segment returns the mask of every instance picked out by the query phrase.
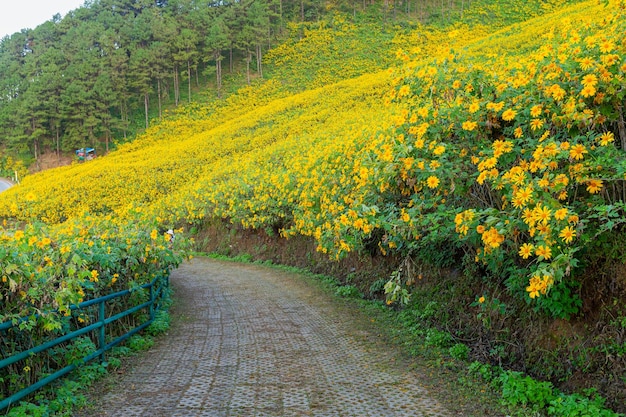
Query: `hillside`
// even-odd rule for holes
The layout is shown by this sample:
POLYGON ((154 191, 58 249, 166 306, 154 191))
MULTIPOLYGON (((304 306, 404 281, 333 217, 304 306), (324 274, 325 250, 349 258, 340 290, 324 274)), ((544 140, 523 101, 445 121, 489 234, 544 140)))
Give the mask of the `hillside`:
POLYGON ((347 43, 346 33, 362 33, 346 16, 336 15, 329 27, 324 23, 309 29, 300 43, 292 39, 266 54, 273 76, 257 81, 224 99, 181 107, 105 157, 28 176, 20 185, 0 194, 3 277, 0 294, 7 301, 0 317, 9 318, 46 305, 62 306, 87 294, 106 291, 111 280, 82 285, 94 270, 102 277, 118 274, 117 286, 136 284, 137 274, 175 266, 183 259, 160 243, 156 231, 176 227, 190 237, 218 224, 222 239, 262 235, 264 244, 283 246, 285 238, 310 242, 324 258, 337 262, 352 257, 368 257, 393 266, 386 277, 368 275, 368 270, 345 272, 345 284, 360 284, 358 290, 405 311, 423 337, 447 330, 439 343, 445 348, 464 345, 469 359, 528 373, 549 383, 550 391, 541 402, 513 398, 513 377, 485 381, 502 390, 512 406, 549 415, 574 415, 572 409, 596 406, 604 401, 593 394, 597 389, 611 409, 625 413, 625 258, 622 252, 625 218, 626 128, 624 124, 625 30, 624 2, 589 2, 560 7, 551 2, 531 19, 507 25, 496 19, 492 25, 476 16, 501 15, 478 1, 464 14, 469 25, 418 25, 387 38, 396 60, 394 68, 378 70, 389 57, 363 61, 367 48, 357 43, 349 50, 359 52, 349 58, 332 48, 371 38, 354 35, 347 43), (323 68, 311 55, 312 45, 329 45, 323 68), (114 252, 117 260, 131 258, 125 270, 103 254, 114 252), (578 393, 573 397, 560 396, 551 387, 578 393), (351 67, 369 65, 377 71, 354 71, 351 67), (69 288, 62 296, 55 293, 59 285, 69 288), (76 272, 64 283, 69 269, 76 272))

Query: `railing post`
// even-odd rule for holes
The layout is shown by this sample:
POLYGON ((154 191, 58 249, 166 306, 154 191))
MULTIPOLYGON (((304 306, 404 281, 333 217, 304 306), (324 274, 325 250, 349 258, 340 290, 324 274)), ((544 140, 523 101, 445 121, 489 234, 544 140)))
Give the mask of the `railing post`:
POLYGON ((154 302, 155 302, 154 295, 155 294, 154 287, 156 280, 154 280, 150 286, 149 288, 150 294, 150 305, 149 307, 150 321, 154 320, 155 315, 154 302))
POLYGON ((99 301, 99 320, 101 324, 99 331, 99 348, 101 351, 100 359, 103 364, 106 360, 105 353, 105 348, 106 344, 105 335, 106 334, 105 329, 106 325, 105 318, 106 320, 105 313, 105 305, 104 301, 99 301))

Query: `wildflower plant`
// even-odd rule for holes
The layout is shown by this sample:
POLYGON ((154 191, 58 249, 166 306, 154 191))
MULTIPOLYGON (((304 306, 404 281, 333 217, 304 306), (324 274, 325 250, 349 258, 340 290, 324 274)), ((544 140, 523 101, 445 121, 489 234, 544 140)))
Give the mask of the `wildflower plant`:
MULTIPOLYGON (((116 227, 147 226, 127 248, 122 242, 110 250, 118 259, 151 260, 155 251, 175 263, 175 255, 152 247, 158 241, 151 232, 170 224, 199 226, 209 219, 221 219, 242 228, 259 229, 288 238, 299 234, 313 238, 319 250, 335 260, 358 250, 417 257, 440 266, 450 266, 457 251, 473 259, 493 277, 504 277, 510 292, 555 315, 565 317, 576 312, 575 275, 586 250, 623 226, 626 132, 624 125, 624 2, 610 1, 606 5, 587 1, 491 34, 489 27, 456 25, 444 30, 420 27, 400 34, 391 42, 399 65, 391 70, 362 75, 338 69, 337 82, 331 83, 320 73, 322 88, 293 93, 275 79, 257 83, 228 98, 207 106, 191 105, 178 109, 135 141, 123 145, 106 157, 30 176, 0 195, 0 217, 26 222, 66 223, 89 213, 94 217, 115 219, 116 227)), ((96 290, 117 273, 116 286, 128 281, 128 271, 114 269, 103 259, 77 268, 96 290)), ((306 42, 321 44, 329 37, 340 43, 353 37, 356 29, 338 16, 332 31, 322 24, 308 29, 306 42)), ((278 61, 301 49, 296 37, 268 57, 278 61)), ((408 290, 401 277, 391 289, 408 290)))
MULTIPOLYGON (((508 272, 507 268, 525 269, 525 292, 529 301, 541 299, 540 305, 556 316, 567 317, 576 311, 579 304, 568 285, 579 262, 578 253, 595 238, 616 228, 616 219, 624 216, 624 197, 626 134, 623 108, 626 47, 623 36, 626 28, 623 2, 610 2, 602 12, 603 18, 573 17, 565 10, 558 26, 547 29, 533 54, 489 56, 453 50, 429 60, 417 56, 415 61, 399 69, 394 99, 407 104, 406 117, 394 130, 394 159, 388 168, 398 179, 396 192, 406 197, 399 211, 408 213, 409 227, 394 228, 397 239, 419 248, 414 235, 438 234, 437 239, 454 239, 442 224, 453 223, 456 239, 468 249, 474 251, 476 260, 497 276, 508 272), (596 214, 608 209, 618 213, 610 223, 596 214)), ((508 280, 510 288, 519 288, 522 284, 508 280)), ((514 281, 521 275, 510 274, 514 281)))

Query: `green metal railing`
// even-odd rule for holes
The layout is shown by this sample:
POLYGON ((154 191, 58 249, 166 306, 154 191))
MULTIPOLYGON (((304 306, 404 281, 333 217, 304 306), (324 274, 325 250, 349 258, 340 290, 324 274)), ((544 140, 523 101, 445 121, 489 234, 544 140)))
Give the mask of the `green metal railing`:
MULTIPOLYGON (((29 349, 0 360, 0 370, 18 362, 50 349, 60 344, 97 330, 97 350, 87 355, 77 364, 70 364, 43 378, 31 385, 5 398, 0 401, 0 410, 7 408, 28 395, 74 370, 81 365, 99 357, 101 361, 105 362, 105 352, 136 333, 150 325, 154 320, 156 313, 161 306, 162 298, 165 290, 169 285, 169 278, 165 276, 159 276, 149 283, 142 285, 141 288, 149 290, 149 300, 110 317, 106 317, 106 304, 112 300, 129 295, 134 291, 128 290, 113 293, 99 298, 86 301, 77 305, 71 306, 71 310, 80 310, 92 306, 98 305, 98 318, 96 322, 74 331, 68 333, 29 349), (131 314, 138 312, 143 309, 148 309, 149 317, 146 321, 107 343, 106 338, 106 326, 131 314)), ((0 332, 6 332, 10 329, 29 319, 27 317, 20 320, 0 323, 0 332)))

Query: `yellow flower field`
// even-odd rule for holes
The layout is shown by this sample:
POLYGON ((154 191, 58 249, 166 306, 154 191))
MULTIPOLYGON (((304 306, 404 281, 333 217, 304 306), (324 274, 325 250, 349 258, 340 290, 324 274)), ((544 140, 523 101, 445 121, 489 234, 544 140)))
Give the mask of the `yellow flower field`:
MULTIPOLYGON (((626 60, 624 1, 590 1, 490 34, 488 27, 459 27, 446 31, 419 29, 396 40, 398 67, 330 84, 323 74, 311 84, 323 86, 292 94, 273 80, 246 89, 224 101, 200 108, 192 106, 174 113, 134 141, 99 159, 29 176, 18 186, 0 195, 0 217, 25 222, 40 220, 52 226, 104 215, 116 224, 151 224, 145 238, 149 239, 153 228, 185 227, 218 217, 247 228, 264 228, 288 237, 299 234, 314 238, 320 251, 335 259, 362 248, 366 240, 376 239, 380 252, 429 258, 429 248, 460 247, 492 275, 511 274, 507 285, 521 297, 539 301, 552 314, 565 317, 576 310, 575 298, 567 306, 550 304, 550 291, 563 291, 578 263, 578 253, 600 234, 611 233, 623 222, 626 136, 623 125, 626 60)), ((14 239, 17 232, 7 225, 3 234, 14 239)), ((330 35, 322 30, 314 42, 330 35)))

